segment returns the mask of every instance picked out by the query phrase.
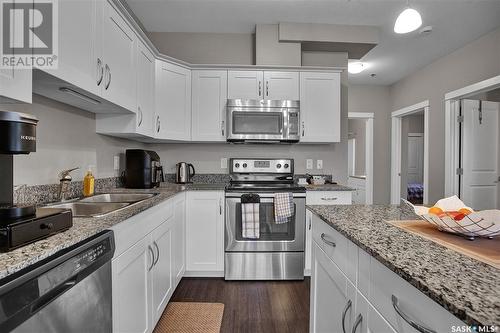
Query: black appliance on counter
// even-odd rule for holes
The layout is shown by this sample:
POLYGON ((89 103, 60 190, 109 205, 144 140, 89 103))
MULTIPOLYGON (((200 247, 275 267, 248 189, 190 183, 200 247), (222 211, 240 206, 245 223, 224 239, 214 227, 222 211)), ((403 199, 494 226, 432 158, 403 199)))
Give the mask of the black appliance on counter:
POLYGON ((124 183, 126 188, 137 188, 146 189, 160 186, 160 182, 164 181, 163 169, 160 162, 160 157, 156 152, 147 150, 137 149, 126 149, 126 164, 124 176, 124 183))
POLYGON ((65 230, 72 226, 72 210, 63 209, 37 208, 33 205, 14 205, 13 194, 13 155, 26 154, 36 151, 36 128, 38 121, 33 115, 7 111, 0 111, 0 171, 2 175, 0 179, 0 251, 8 251, 65 230))

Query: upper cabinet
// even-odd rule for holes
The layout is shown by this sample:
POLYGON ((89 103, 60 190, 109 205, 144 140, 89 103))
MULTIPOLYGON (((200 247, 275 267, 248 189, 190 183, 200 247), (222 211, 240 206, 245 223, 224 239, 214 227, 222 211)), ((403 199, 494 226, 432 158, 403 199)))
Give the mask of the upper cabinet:
POLYGON ((340 142, 341 104, 341 82, 340 73, 300 72, 300 99, 301 133, 300 142, 311 143, 331 143, 340 142))
POLYGON ((255 99, 278 100, 299 100, 299 76, 298 72, 259 71, 228 71, 228 99, 255 99))
POLYGON ((13 66, 12 68, 0 69, 0 104, 4 102, 10 102, 13 100, 22 102, 31 103, 32 99, 32 69, 17 69, 13 66))
POLYGON ((225 110, 227 98, 227 71, 211 70, 194 70, 192 73, 192 141, 225 142, 226 138, 225 110))
POLYGON ((176 65, 159 60, 156 60, 156 103, 155 134, 156 138, 165 140, 186 141, 191 140, 191 70, 187 68, 176 65))

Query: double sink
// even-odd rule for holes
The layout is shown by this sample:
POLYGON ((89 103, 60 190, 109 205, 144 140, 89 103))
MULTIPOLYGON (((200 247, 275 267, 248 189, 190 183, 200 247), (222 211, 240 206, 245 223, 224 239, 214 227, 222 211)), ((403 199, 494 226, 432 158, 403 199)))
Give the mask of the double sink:
POLYGON ((103 193, 88 197, 67 202, 48 205, 47 208, 60 208, 71 209, 74 217, 101 217, 111 213, 141 202, 153 197, 158 193, 103 193))

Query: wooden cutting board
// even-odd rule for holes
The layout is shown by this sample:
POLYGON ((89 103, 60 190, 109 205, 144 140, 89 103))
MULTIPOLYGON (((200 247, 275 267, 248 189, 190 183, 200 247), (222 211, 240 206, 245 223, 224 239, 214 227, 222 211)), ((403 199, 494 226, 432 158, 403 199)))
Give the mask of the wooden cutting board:
POLYGON ((476 238, 472 241, 468 240, 461 236, 449 233, 439 231, 436 227, 424 221, 419 220, 417 221, 389 221, 387 222, 406 231, 417 235, 446 247, 462 254, 480 261, 499 269, 500 269, 500 238, 498 237, 492 239, 480 238, 476 238))

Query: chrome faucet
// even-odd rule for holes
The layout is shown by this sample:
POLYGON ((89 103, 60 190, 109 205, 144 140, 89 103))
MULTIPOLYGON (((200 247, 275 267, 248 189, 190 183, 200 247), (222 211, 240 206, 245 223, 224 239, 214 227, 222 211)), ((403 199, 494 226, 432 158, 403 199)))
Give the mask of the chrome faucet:
POLYGON ((61 171, 59 174, 60 182, 58 195, 58 199, 59 201, 63 201, 67 200, 67 195, 69 191, 72 178, 70 174, 73 171, 79 169, 79 167, 77 167, 70 169, 61 171))

